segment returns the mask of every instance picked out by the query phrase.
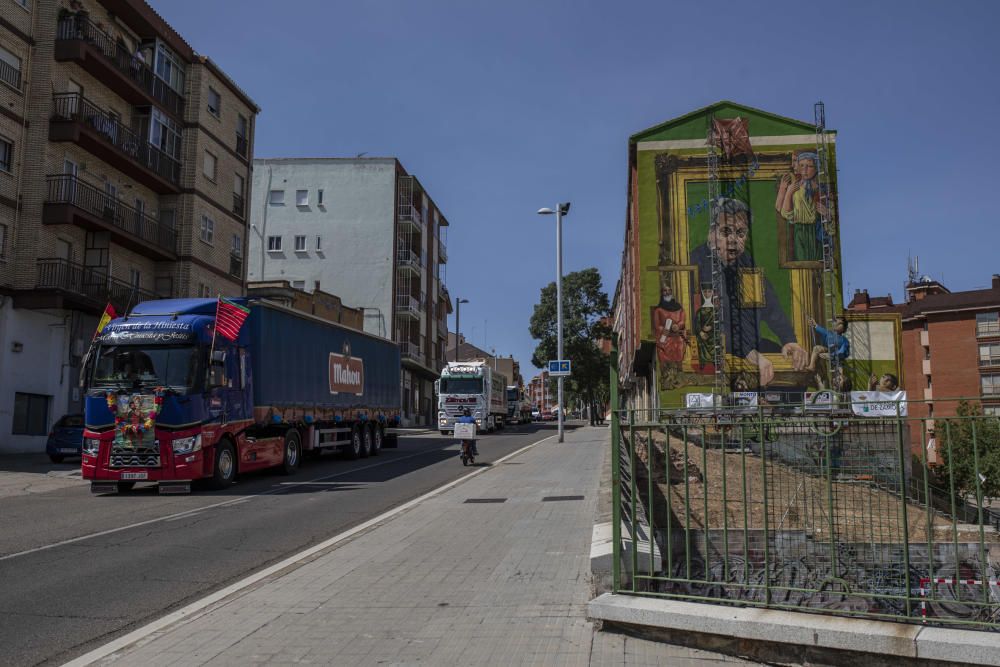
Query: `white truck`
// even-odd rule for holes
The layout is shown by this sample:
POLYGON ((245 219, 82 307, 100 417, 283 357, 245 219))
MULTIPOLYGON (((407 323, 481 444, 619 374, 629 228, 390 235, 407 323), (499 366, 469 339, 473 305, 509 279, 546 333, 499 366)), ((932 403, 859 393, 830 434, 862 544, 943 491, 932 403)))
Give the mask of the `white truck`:
POLYGON ((520 388, 517 385, 507 386, 507 424, 516 425, 530 423, 532 418, 531 413, 531 407, 520 388))
POLYGON ((464 410, 468 408, 477 425, 477 431, 488 432, 502 428, 507 414, 506 377, 496 372, 484 360, 449 362, 442 370, 440 379, 435 383, 438 396, 438 426, 442 436, 454 431, 455 422, 464 414, 464 410))

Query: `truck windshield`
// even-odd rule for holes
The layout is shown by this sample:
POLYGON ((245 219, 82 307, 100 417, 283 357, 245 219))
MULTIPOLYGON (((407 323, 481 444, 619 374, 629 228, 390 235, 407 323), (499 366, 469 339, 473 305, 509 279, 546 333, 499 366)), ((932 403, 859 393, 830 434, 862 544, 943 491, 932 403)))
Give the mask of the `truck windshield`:
POLYGON ((440 393, 445 394, 479 394, 483 393, 483 378, 442 378, 440 382, 440 393))
POLYGON ((188 391, 194 388, 200 377, 201 362, 198 348, 191 346, 152 346, 121 345, 101 347, 94 367, 92 387, 130 389, 137 385, 141 387, 164 387, 179 391, 188 391))
POLYGON ((507 401, 517 401, 519 398, 517 389, 507 389, 507 401))

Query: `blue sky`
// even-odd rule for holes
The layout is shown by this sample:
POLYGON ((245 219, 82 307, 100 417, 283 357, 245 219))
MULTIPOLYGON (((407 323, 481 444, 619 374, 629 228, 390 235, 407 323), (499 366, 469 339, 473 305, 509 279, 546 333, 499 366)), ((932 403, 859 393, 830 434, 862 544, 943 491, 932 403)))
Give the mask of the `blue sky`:
POLYGON ((447 284, 453 296, 471 299, 462 309, 462 330, 474 344, 518 357, 527 380, 533 373, 527 324, 541 287, 555 278, 554 218, 534 215, 537 208, 571 200, 573 212, 564 221, 564 271, 598 266, 610 296, 618 276, 624 224, 628 135, 717 100, 724 99, 811 121, 814 101, 825 101, 828 126, 837 130, 845 289, 862 288, 900 300, 908 253, 920 256, 921 270, 956 290, 988 286, 991 274, 999 271, 1000 222, 995 159, 1000 152, 997 129, 1000 1, 949 2, 599 2, 587 0, 423 1, 235 0, 150 0, 156 9, 199 51, 216 60, 263 108, 257 127, 256 157, 394 155, 422 182, 449 219, 447 284))

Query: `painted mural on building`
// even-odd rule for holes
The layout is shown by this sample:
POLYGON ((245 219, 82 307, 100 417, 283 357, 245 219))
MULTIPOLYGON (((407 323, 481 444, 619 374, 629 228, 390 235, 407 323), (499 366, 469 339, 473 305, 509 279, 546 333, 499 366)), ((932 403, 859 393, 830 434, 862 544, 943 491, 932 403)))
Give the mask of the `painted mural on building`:
MULTIPOLYGON (((816 143, 809 135, 759 136, 750 117, 719 118, 707 110, 702 119, 705 129, 713 122, 719 158, 716 197, 710 197, 709 162, 706 148, 691 148, 691 141, 665 142, 667 150, 642 151, 638 169, 651 168, 655 181, 655 221, 658 241, 654 283, 658 292, 649 307, 650 332, 656 351, 656 374, 663 405, 681 405, 680 393, 715 388, 717 364, 721 360, 726 392, 770 390, 802 392, 831 384, 830 356, 846 354, 847 343, 841 345, 847 324, 835 320, 840 315, 841 289, 835 182, 821 182, 816 143), (823 243, 832 245, 832 262, 823 263, 823 243), (713 263, 718 261, 720 280, 713 280, 713 263), (719 343, 725 352, 720 358, 714 351, 719 343)), ((832 138, 828 150, 828 172, 835 173, 832 138)))

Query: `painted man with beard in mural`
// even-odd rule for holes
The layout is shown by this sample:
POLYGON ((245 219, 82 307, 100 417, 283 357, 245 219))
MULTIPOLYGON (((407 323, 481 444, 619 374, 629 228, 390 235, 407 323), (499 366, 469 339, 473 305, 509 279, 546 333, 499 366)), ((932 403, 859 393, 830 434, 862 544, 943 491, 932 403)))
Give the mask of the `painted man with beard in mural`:
POLYGON ((661 382, 667 389, 676 386, 687 343, 687 334, 685 326, 685 314, 682 306, 674 297, 672 289, 668 284, 661 287, 661 299, 653 313, 653 326, 656 343, 657 356, 661 370, 661 382))
POLYGON ((746 251, 752 220, 751 212, 746 202, 729 198, 719 198, 711 204, 711 214, 708 241, 691 252, 690 261, 697 266, 700 277, 712 276, 712 256, 716 255, 722 263, 723 273, 716 307, 721 309, 727 353, 747 360, 758 368, 759 387, 767 387, 774 379, 775 373, 772 361, 764 353, 779 353, 791 361, 795 370, 802 371, 809 362, 808 353, 796 341, 792 324, 780 304, 776 290, 746 251), (760 303, 749 303, 742 290, 744 277, 759 283, 760 303), (761 335, 761 327, 765 323, 777 338, 778 343, 761 335))

